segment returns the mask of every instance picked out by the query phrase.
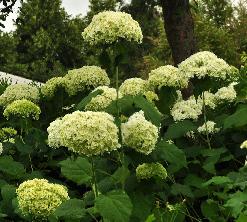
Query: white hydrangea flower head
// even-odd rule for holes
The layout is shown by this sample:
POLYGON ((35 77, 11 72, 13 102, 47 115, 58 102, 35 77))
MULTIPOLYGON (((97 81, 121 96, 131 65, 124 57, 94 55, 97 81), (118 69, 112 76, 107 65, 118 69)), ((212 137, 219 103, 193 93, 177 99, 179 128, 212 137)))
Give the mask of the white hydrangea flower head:
POLYGON ((127 146, 134 149, 138 152, 142 153, 146 155, 150 154, 155 148, 158 138, 158 134, 159 128, 154 125, 150 122, 145 119, 143 111, 139 111, 139 112, 133 114, 125 124, 124 122, 121 126, 123 143, 127 146))
POLYGON ((201 52, 196 53, 185 60, 178 65, 179 70, 181 71, 183 75, 188 77, 191 78, 198 77, 196 78, 201 79, 207 76, 218 79, 226 80, 225 79, 232 74, 232 67, 226 63, 223 59, 218 58, 214 53, 206 51, 203 51, 201 52))
POLYGON ((204 91, 202 95, 200 97, 199 95, 198 102, 200 102, 203 106, 203 102, 205 106, 210 108, 214 110, 216 108, 217 104, 217 103, 216 99, 215 94, 212 93, 208 91, 204 91))
POLYGON ((247 140, 245 140, 240 146, 241 149, 247 149, 247 140))
POLYGON ((143 37, 142 32, 138 22, 133 19, 130 14, 123 12, 105 11, 99 13, 93 17, 92 21, 82 34, 85 41, 92 45, 103 44, 111 44, 120 40, 123 39, 127 41, 133 41, 141 44, 143 37))
MULTIPOLYGON (((115 88, 110 88, 107 86, 99 86, 101 87, 97 87, 94 91, 98 90, 102 90, 103 92, 103 93, 96 96, 97 97, 92 98, 92 100, 86 105, 85 110, 94 111, 102 111, 109 106, 111 102, 116 100, 117 98, 117 92, 115 88)), ((121 96, 120 94, 119 97, 121 96)))
POLYGON ((171 110, 171 114, 174 120, 175 121, 179 121, 187 119, 197 120, 198 118, 202 113, 202 103, 196 100, 194 96, 192 96, 187 100, 181 100, 179 99, 174 105, 171 110))
POLYGON ((35 179, 22 182, 16 191, 17 195, 18 205, 23 215, 27 216, 29 215, 38 221, 47 219, 56 209, 58 207, 64 202, 69 199, 68 193, 66 187, 58 184, 49 183, 46 179, 35 179))
POLYGON ((198 127, 197 131, 202 134, 206 135, 207 133, 210 134, 214 134, 219 132, 220 130, 220 128, 216 128, 215 125, 216 127, 216 123, 212 121, 207 121, 207 122, 202 125, 203 126, 198 127))
POLYGON ((119 88, 119 92, 120 92, 122 96, 128 95, 135 96, 139 94, 143 94, 142 95, 149 90, 148 82, 147 81, 140 78, 131 78, 124 81, 119 88))
POLYGON ((54 97, 54 95, 56 91, 56 89, 57 91, 59 87, 60 88, 64 87, 65 83, 64 82, 64 78, 62 77, 56 77, 49 79, 43 86, 42 84, 41 90, 41 94, 45 97, 49 99, 50 98, 54 97))
POLYGON ((61 119, 56 119, 55 121, 51 122, 49 127, 47 128, 48 136, 48 145, 53 148, 58 148, 62 146, 61 141, 60 128, 62 121, 61 119))
POLYGON ((144 93, 144 95, 149 102, 154 102, 159 100, 159 98, 157 94, 155 92, 151 91, 148 91, 144 93))
POLYGON ((0 156, 2 154, 3 150, 3 145, 0 141, 0 156))
POLYGON ((8 120, 10 117, 27 118, 31 118, 35 120, 38 120, 41 112, 40 107, 30 101, 25 99, 20 99, 22 100, 17 100, 8 105, 5 109, 3 113, 3 114, 8 120))
POLYGON ((163 180, 167 178, 167 172, 165 168, 164 168, 162 164, 158 163, 144 163, 140 165, 136 168, 136 176, 138 180, 144 180, 148 179, 153 178, 153 177, 158 178, 163 180))
POLYGON ((55 147, 62 146, 66 147, 73 152, 83 155, 89 156, 102 154, 106 152, 110 152, 119 148, 120 148, 120 144, 118 142, 118 135, 119 131, 117 127, 114 123, 114 118, 107 113, 103 112, 96 112, 88 111, 86 112, 76 111, 71 114, 66 115, 60 120, 62 121, 53 122, 49 130, 52 134, 49 137, 48 142, 55 147), (53 135, 52 129, 56 127, 58 128, 54 131, 59 135, 53 135))
POLYGON ((237 84, 238 83, 234 82, 229 85, 230 86, 220 88, 216 93, 215 95, 215 99, 216 99, 218 103, 227 102, 234 102, 237 96, 237 94, 234 88, 235 84, 236 86, 237 84))
POLYGON ((175 67, 170 65, 165 65, 167 66, 162 66, 158 68, 153 70, 150 72, 148 81, 151 88, 157 88, 159 89, 164 86, 179 88, 183 88, 187 87, 189 79, 179 71, 179 69, 175 67))
POLYGON ((85 66, 81 68, 68 71, 68 73, 64 78, 66 90, 70 96, 75 95, 79 92, 86 90, 94 89, 99 86, 106 86, 110 85, 110 80, 105 70, 97 66, 85 66))
POLYGON ((6 106, 16 100, 25 99, 29 100, 37 104, 40 98, 39 94, 39 90, 37 87, 22 83, 23 84, 16 84, 8 86, 4 92, 0 97, 0 105, 2 106, 6 106))

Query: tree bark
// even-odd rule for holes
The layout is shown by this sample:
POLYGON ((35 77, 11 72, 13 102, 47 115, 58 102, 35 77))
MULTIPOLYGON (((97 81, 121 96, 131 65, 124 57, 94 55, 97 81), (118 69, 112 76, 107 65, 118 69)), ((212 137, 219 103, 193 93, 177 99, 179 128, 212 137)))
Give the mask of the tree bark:
POLYGON ((175 67, 181 62, 196 52, 196 48, 194 32, 194 23, 192 15, 190 9, 189 0, 160 0, 163 10, 163 14, 165 25, 165 29, 168 41, 171 49, 175 67))

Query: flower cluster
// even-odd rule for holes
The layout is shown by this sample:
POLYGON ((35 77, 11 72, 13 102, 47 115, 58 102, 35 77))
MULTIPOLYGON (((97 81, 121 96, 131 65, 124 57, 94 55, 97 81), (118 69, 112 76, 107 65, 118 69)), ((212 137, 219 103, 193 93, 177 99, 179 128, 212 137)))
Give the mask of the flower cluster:
POLYGON ((230 86, 220 88, 216 93, 215 96, 215 98, 218 103, 227 102, 232 102, 236 99, 237 95, 236 91, 235 91, 234 87, 237 83, 234 82, 229 85, 230 86))
POLYGON ((45 219, 55 211, 57 207, 70 198, 68 195, 67 190, 64 186, 57 184, 50 183, 44 179, 34 179, 23 182, 16 191, 17 195, 18 205, 23 215, 29 215, 36 219, 45 219))
POLYGON ((12 85, 8 86, 4 92, 0 97, 0 105, 5 106, 6 106, 16 100, 25 99, 29 100, 35 103, 37 103, 39 100, 39 91, 37 87, 26 84, 14 84, 16 85, 12 85))
POLYGON ((247 149, 247 140, 245 140, 240 146, 241 149, 245 149, 243 148, 247 149))
POLYGON ((110 79, 109 79, 107 74, 104 70, 99 67, 95 66, 85 66, 81 68, 68 71, 68 73, 64 78, 66 90, 67 91, 69 95, 75 95, 79 92, 86 90, 94 89, 99 86, 108 86, 110 83, 110 79))
POLYGON ((204 103, 205 106, 211 108, 211 109, 215 109, 217 105, 216 102, 217 102, 216 99, 215 94, 212 93, 208 91, 204 91, 202 95, 200 97, 199 95, 198 102, 200 102, 202 104, 204 103))
POLYGON ((191 78, 196 77, 199 79, 203 78, 207 76, 219 79, 223 79, 224 80, 229 76, 232 74, 232 67, 226 63, 223 59, 218 58, 214 53, 206 51, 202 51, 195 54, 191 56, 179 64, 178 67, 184 76, 191 78))
POLYGON ((110 152, 120 147, 120 145, 118 142, 118 129, 114 122, 114 118, 110 115, 104 112, 93 112, 89 111, 85 112, 76 111, 71 114, 66 115, 60 120, 56 120, 54 123, 53 121, 48 129, 49 136, 48 139, 48 144, 56 148, 56 147, 63 146, 76 153, 89 156, 102 154, 105 152, 110 152))
POLYGON ((207 121, 207 122, 202 125, 203 126, 198 127, 197 131, 202 134, 206 135, 207 134, 212 134, 217 133, 221 130, 220 129, 215 127, 216 123, 212 121, 207 121))
POLYGON ((117 99, 117 92, 115 88, 110 88, 106 86, 99 86, 101 87, 97 87, 94 91, 98 90, 102 90, 103 91, 102 94, 95 96, 97 97, 92 98, 90 102, 86 105, 85 109, 87 110, 96 111, 101 111, 105 109, 111 102, 117 99))
POLYGON ((188 78, 179 71, 179 69, 173 66, 169 65, 165 66, 162 66, 150 72, 148 81, 151 88, 157 88, 159 89, 164 86, 179 88, 183 88, 187 87, 188 83, 188 78))
POLYGON ((106 11, 98 14, 93 17, 92 21, 82 34, 84 40, 92 45, 101 44, 110 44, 118 41, 122 39, 129 41, 134 41, 140 43, 142 42, 143 37, 141 29, 137 21, 133 20, 130 14, 123 12, 106 11))
POLYGON ((123 143, 127 146, 134 149, 138 152, 142 153, 146 155, 150 154, 154 149, 157 141, 158 139, 158 128, 150 122, 145 119, 143 111, 141 111, 132 115, 127 122, 122 124, 121 129, 122 129, 122 133, 123 143))
POLYGON ((64 78, 62 77, 56 77, 49 79, 41 88, 41 92, 43 96, 49 99, 50 98, 54 97, 55 92, 60 88, 64 87, 64 78))
POLYGON ((121 84, 121 85, 119 89, 119 93, 120 92, 122 96, 128 95, 135 96, 139 94, 143 94, 149 90, 148 82, 147 81, 140 78, 131 78, 126 80, 121 84))
POLYGON ((25 99, 20 99, 22 100, 17 100, 8 105, 5 109, 3 114, 8 120, 10 117, 27 118, 31 118, 37 120, 39 119, 39 116, 41 112, 40 108, 37 105, 30 101, 25 99))
POLYGON ((13 138, 16 134, 17 136, 17 131, 15 129, 7 127, 3 127, 5 128, 0 129, 0 141, 3 142, 7 142, 14 143, 15 141, 15 139, 13 138))
POLYGON ((144 93, 144 95, 149 102, 154 102, 159 100, 159 98, 157 94, 155 92, 151 91, 148 91, 144 93))
POLYGON ((139 180, 154 178, 158 178, 163 180, 166 179, 167 175, 167 171, 166 170, 163 166, 162 164, 158 163, 144 163, 140 165, 136 168, 136 175, 139 180))
POLYGON ((178 100, 174 105, 171 110, 171 114, 174 120, 176 121, 180 121, 186 119, 191 119, 195 120, 198 119, 199 115, 203 114, 202 113, 202 103, 196 100, 194 96, 192 96, 187 100, 178 100))
POLYGON ((3 150, 3 145, 0 141, 0 156, 2 154, 3 150))

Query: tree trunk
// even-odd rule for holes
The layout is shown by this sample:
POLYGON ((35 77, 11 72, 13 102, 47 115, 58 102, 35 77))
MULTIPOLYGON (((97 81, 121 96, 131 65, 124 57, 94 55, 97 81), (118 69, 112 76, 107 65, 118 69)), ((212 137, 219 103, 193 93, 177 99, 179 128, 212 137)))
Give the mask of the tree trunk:
POLYGON ((196 52, 195 40, 194 33, 194 23, 192 15, 190 9, 189 0, 160 0, 163 10, 163 15, 165 23, 165 29, 168 41, 171 49, 175 67, 181 62, 196 52))

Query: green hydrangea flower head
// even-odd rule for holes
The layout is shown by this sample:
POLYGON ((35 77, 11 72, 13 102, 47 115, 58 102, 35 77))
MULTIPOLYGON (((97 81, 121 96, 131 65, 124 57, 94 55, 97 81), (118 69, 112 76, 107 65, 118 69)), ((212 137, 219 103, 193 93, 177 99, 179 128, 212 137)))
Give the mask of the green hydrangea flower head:
POLYGON ((140 165, 136 168, 136 176, 138 179, 139 180, 144 180, 152 178, 158 178, 163 180, 167 178, 167 172, 165 168, 164 168, 162 164, 158 163, 144 163, 140 165))
POLYGON ((202 113, 203 103, 202 105, 201 100, 199 100, 197 101, 194 96, 191 96, 190 98, 186 100, 178 99, 176 103, 173 106, 171 110, 171 114, 174 120, 175 121, 179 121, 187 119, 190 119, 197 120, 198 118, 202 113))
POLYGON ((155 92, 151 91, 148 91, 144 93, 144 95, 148 101, 154 103, 154 102, 159 100, 159 98, 157 94, 155 92))
POLYGON ((131 78, 124 81, 119 88, 119 92, 120 92, 122 96, 128 95, 135 96, 139 94, 143 95, 145 92, 149 91, 149 86, 147 81, 140 78, 131 78))
POLYGON ((58 184, 49 183, 46 179, 34 179, 32 180, 28 180, 20 184, 17 190, 16 190, 19 209, 20 209, 23 215, 28 216, 32 216, 35 220, 43 220, 50 216, 62 203, 69 199, 68 193, 66 187, 58 184))
POLYGON ((52 123, 48 129, 49 135, 48 143, 52 144, 56 147, 62 146, 66 147, 73 152, 83 155, 89 156, 102 154, 106 152, 110 152, 119 148, 120 148, 120 144, 118 142, 118 133, 119 131, 117 127, 114 123, 114 118, 107 113, 103 112, 96 112, 88 111, 84 112, 76 111, 71 114, 65 115, 62 119, 52 123), (51 130, 57 128, 54 132, 51 130), (50 131, 51 133, 56 135, 50 135, 50 131))
POLYGON ((86 105, 85 110, 94 111, 102 111, 109 106, 111 102, 116 100, 117 98, 117 92, 115 88, 110 88, 107 86, 99 86, 101 87, 97 87, 94 91, 98 90, 102 90, 103 92, 103 93, 96 96, 97 97, 92 98, 90 102, 86 105))
POLYGON ((158 134, 159 128, 154 125, 150 122, 145 119, 143 111, 142 111, 135 113, 131 116, 127 122, 122 124, 121 126, 122 132, 123 143, 127 146, 134 149, 138 152, 142 153, 146 155, 150 154, 155 148, 158 138, 158 134))
POLYGON ((35 103, 37 103, 38 102, 40 98, 39 94, 39 90, 37 87, 26 84, 15 84, 7 87, 3 94, 0 97, 0 105, 2 106, 6 106, 16 100, 25 99, 29 100, 35 103))
POLYGON ((48 136, 48 144, 49 146, 54 148, 58 148, 62 146, 61 141, 60 128, 62 121, 61 119, 56 119, 55 121, 51 122, 49 127, 47 128, 48 136))
POLYGON ((31 118, 35 120, 38 120, 41 112, 40 108, 37 105, 30 101, 25 99, 20 99, 22 100, 17 100, 8 105, 5 109, 3 115, 8 119, 12 118, 10 117, 25 118, 31 118))
POLYGON ((41 93, 45 98, 49 99, 53 97, 54 97, 56 91, 60 88, 61 88, 65 86, 64 78, 62 77, 56 77, 49 79, 41 88, 41 93))
POLYGON ((178 68, 175 67, 170 65, 165 65, 167 66, 162 66, 158 68, 153 70, 150 72, 148 81, 151 88, 157 88, 159 89, 164 86, 171 87, 179 88, 183 88, 187 87, 189 79, 180 72, 178 68))
POLYGON ((133 19, 130 14, 123 12, 105 11, 99 13, 93 17, 92 21, 82 34, 85 41, 92 45, 103 44, 111 44, 120 40, 123 39, 127 41, 133 41, 141 44, 143 37, 142 32, 138 22, 133 19))
POLYGON ((231 77, 232 73, 235 79, 235 75, 231 66, 227 64, 224 60, 217 57, 214 53, 207 51, 203 51, 194 54, 179 64, 178 67, 182 74, 183 75, 187 78, 192 78, 196 77, 199 79, 205 78, 206 76, 218 79, 226 80, 227 77, 231 77))
POLYGON ((68 73, 64 78, 66 90, 69 95, 75 95, 79 92, 81 92, 85 90, 90 90, 94 89, 99 86, 106 86, 110 85, 110 80, 105 70, 104 70, 97 66, 84 66, 84 67, 77 69, 75 69, 68 71, 68 73))

